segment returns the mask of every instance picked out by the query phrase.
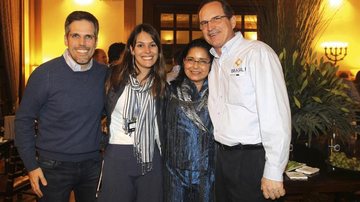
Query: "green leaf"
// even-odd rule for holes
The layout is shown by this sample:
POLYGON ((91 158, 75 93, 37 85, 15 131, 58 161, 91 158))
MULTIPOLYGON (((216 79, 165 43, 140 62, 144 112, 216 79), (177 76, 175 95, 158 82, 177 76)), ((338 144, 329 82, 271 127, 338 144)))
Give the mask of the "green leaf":
POLYGON ((284 56, 284 52, 281 52, 279 55, 279 60, 282 61, 285 59, 284 56))
POLYGON ((293 98, 296 106, 299 108, 301 108, 301 103, 294 95, 293 98))
POLYGON ((322 103, 321 98, 313 96, 312 95, 312 99, 317 102, 320 103, 322 103))
POLYGON ((347 113, 350 112, 347 108, 341 107, 340 109, 345 112, 347 113))
POLYGON ((305 88, 306 88, 308 84, 308 80, 304 80, 304 81, 301 87, 300 91, 301 93, 304 89, 305 88))
POLYGON ((293 66, 294 65, 297 59, 299 54, 298 53, 296 50, 293 54, 292 61, 293 66))

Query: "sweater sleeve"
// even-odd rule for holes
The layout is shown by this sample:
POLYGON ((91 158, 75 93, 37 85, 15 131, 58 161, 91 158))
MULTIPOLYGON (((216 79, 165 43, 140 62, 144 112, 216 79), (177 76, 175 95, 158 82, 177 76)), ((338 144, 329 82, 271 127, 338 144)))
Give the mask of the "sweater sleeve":
POLYGON ((35 141, 36 137, 35 130, 35 120, 37 120, 39 114, 42 107, 45 103, 47 99, 48 78, 49 76, 47 72, 43 68, 39 67, 32 73, 29 79, 21 101, 19 109, 16 113, 15 122, 15 143, 18 151, 22 159, 27 170, 31 171, 39 167, 36 160, 36 154, 35 141))

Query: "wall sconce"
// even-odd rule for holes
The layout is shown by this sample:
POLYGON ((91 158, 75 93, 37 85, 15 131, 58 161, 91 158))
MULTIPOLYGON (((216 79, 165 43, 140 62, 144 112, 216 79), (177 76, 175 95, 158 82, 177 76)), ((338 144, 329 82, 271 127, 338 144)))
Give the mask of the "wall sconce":
POLYGON ((329 2, 330 6, 335 8, 339 8, 343 2, 341 1, 343 0, 329 0, 329 2))
POLYGON ((325 42, 321 44, 324 47, 325 55, 327 58, 328 59, 334 63, 335 66, 337 62, 343 60, 347 54, 348 43, 344 42, 325 42))
POLYGON ((161 30, 160 35, 161 39, 161 43, 164 44, 173 44, 173 33, 174 35, 173 31, 165 30, 161 30))

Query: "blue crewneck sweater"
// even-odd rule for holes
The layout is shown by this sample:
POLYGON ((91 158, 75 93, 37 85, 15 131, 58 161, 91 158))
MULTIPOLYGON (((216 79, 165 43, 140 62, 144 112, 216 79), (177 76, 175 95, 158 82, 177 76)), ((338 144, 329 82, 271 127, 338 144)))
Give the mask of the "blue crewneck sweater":
POLYGON ((50 159, 62 161, 69 161, 76 162, 99 157, 99 151, 101 135, 101 118, 104 107, 104 87, 106 72, 105 66, 99 64, 94 62, 92 67, 88 70, 83 72, 74 72, 67 64, 62 56, 40 65, 30 76, 25 92, 15 119, 15 142, 21 157, 28 171, 35 170, 38 166, 35 153, 37 151, 39 156, 50 159), (38 119, 38 133, 35 138, 34 125, 34 119, 38 119))

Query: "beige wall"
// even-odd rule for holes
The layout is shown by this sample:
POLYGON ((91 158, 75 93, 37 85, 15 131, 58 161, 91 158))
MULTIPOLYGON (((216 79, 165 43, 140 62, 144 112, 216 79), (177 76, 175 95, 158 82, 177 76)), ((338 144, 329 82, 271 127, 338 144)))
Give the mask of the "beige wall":
POLYGON ((98 48, 102 48, 106 51, 111 43, 116 42, 125 42, 126 40, 124 36, 124 0, 116 1, 104 1, 94 0, 90 5, 80 5, 74 2, 76 0, 43 0, 41 7, 42 12, 41 14, 42 54, 43 62, 47 61, 62 54, 66 47, 64 44, 64 23, 68 14, 75 10, 82 10, 90 12, 96 16, 99 22, 100 26, 98 45, 98 48))
POLYGON ((323 34, 319 38, 314 41, 316 42, 314 45, 315 49, 318 53, 318 56, 324 56, 324 50, 322 46, 321 48, 321 43, 327 41, 339 41, 348 42, 348 54, 343 61, 337 62, 341 70, 349 70, 355 75, 360 69, 360 26, 358 26, 360 18, 360 0, 342 0, 342 4, 338 8, 332 7, 328 8, 327 13, 327 19, 331 20, 329 26, 325 29, 323 34))
MULTIPOLYGON (((64 34, 64 22, 67 15, 74 10, 83 10, 91 12, 98 18, 100 25, 100 31, 98 47, 106 50, 110 44, 117 41, 126 42, 126 38, 124 35, 124 0, 110 0, 106 1, 94 0, 92 4, 88 5, 80 5, 75 3, 75 0, 41 0, 41 12, 41 39, 42 49, 41 53, 43 62, 58 56, 63 53, 65 48, 63 36, 64 34)), ((318 52, 318 56, 324 56, 324 50, 320 43, 327 41, 343 41, 349 43, 348 54, 342 62, 341 60, 338 64, 341 70, 349 70, 356 74, 360 69, 360 43, 359 39, 360 33, 360 26, 357 26, 360 16, 360 0, 342 0, 342 6, 335 8, 328 8, 327 13, 327 20, 331 20, 329 26, 325 29, 323 34, 316 39, 314 45, 314 50, 318 52)), ((142 18, 143 0, 136 0, 136 24, 142 23, 142 18)))

